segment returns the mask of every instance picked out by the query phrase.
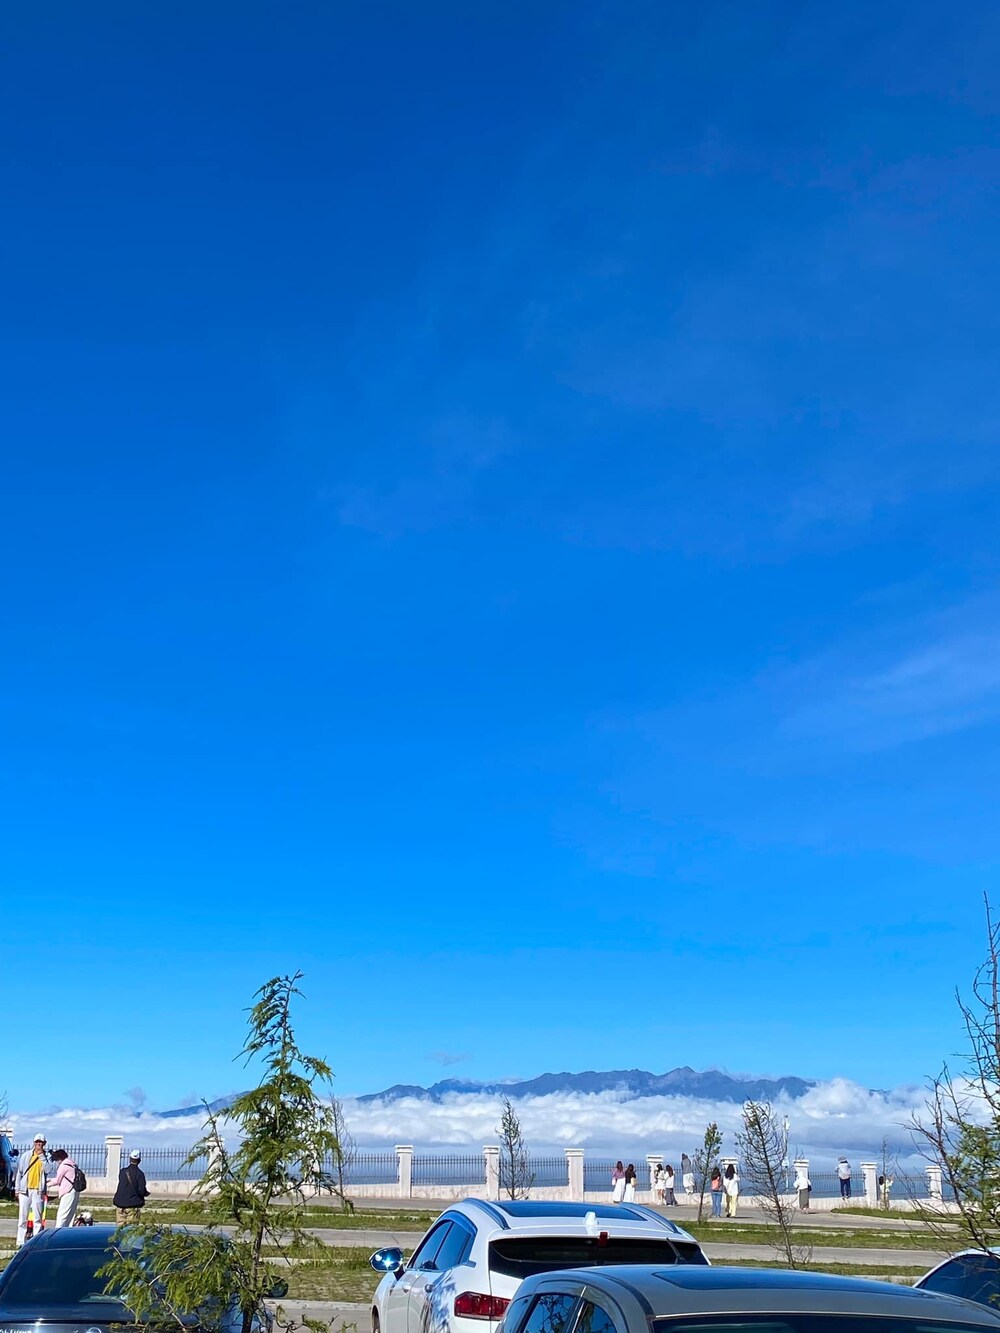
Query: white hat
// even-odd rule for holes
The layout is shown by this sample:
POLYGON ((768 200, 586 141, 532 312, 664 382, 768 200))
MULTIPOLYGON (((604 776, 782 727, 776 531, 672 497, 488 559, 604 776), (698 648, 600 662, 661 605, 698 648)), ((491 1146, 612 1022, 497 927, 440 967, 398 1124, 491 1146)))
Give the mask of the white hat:
POLYGON ((41 1141, 43 1143, 47 1143, 47 1139, 45 1134, 41 1132, 35 1134, 33 1142, 41 1141))
POLYGON ((137 1149, 131 1151, 129 1155, 130 1160, 141 1160, 141 1152, 137 1149))

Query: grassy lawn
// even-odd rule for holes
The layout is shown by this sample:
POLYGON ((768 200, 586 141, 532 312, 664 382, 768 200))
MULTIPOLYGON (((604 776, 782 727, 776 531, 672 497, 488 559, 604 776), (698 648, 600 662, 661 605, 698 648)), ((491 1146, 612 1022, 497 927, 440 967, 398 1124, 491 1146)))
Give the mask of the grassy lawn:
MULTIPOLYGON (((794 1245, 819 1249, 824 1247, 888 1249, 935 1249, 935 1236, 926 1230, 899 1231, 895 1230, 820 1229, 811 1227, 793 1231, 792 1236, 794 1245)), ((774 1232, 758 1223, 740 1223, 738 1219, 729 1222, 703 1223, 684 1223, 685 1228, 699 1240, 720 1243, 772 1244, 774 1232)))
POLYGON ((369 1266, 370 1250, 360 1247, 331 1247, 327 1255, 320 1261, 297 1264, 288 1269, 289 1298, 359 1302, 370 1300, 381 1277, 369 1266))
POLYGON ((932 1210, 917 1208, 896 1209, 870 1208, 859 1206, 845 1206, 832 1209, 832 1215, 846 1215, 877 1218, 889 1218, 899 1221, 934 1222, 932 1223, 959 1226, 959 1218, 953 1214, 936 1212, 932 1210))
MULTIPOLYGON (((355 1247, 331 1249, 329 1258, 318 1262, 297 1265, 289 1269, 289 1298, 339 1301, 366 1302, 372 1298, 379 1276, 369 1267, 367 1250, 355 1247)), ((857 1265, 838 1263, 825 1263, 815 1256, 807 1266, 810 1270, 839 1275, 858 1275, 881 1278, 898 1277, 912 1280, 922 1275, 925 1268, 902 1265, 857 1265)), ((712 1260, 714 1266, 742 1266, 758 1268, 785 1268, 779 1260, 748 1261, 712 1260)))
MULTIPOLYGON (((367 1303, 372 1297, 380 1277, 369 1265, 369 1251, 367 1247, 329 1247, 322 1259, 291 1265, 286 1271, 289 1284, 288 1298, 367 1303)), ((808 1266, 811 1270, 840 1275, 915 1279, 924 1272, 924 1268, 902 1265, 862 1265, 824 1262, 821 1255, 814 1255, 808 1266)), ((713 1265, 779 1269, 786 1266, 779 1260, 746 1261, 734 1259, 714 1259, 713 1265)), ((6 1263, 10 1255, 0 1253, 0 1270, 6 1263)))
MULTIPOLYGON (((809 1271, 846 1276, 865 1276, 875 1278, 902 1277, 915 1280, 927 1270, 921 1267, 884 1265, 857 1265, 816 1261, 815 1258, 805 1266, 809 1271)), ((788 1266, 779 1260, 744 1261, 732 1259, 712 1259, 713 1267, 732 1266, 774 1269, 783 1269, 788 1266)))

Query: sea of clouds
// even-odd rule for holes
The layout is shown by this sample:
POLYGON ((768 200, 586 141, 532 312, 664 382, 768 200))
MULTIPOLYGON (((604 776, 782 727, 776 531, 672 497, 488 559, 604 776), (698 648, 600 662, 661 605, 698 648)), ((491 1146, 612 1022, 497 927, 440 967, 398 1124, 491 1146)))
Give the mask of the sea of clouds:
MULTIPOLYGON (((740 1120, 739 1104, 679 1096, 629 1097, 624 1091, 589 1094, 570 1092, 520 1098, 515 1105, 526 1141, 533 1151, 573 1146, 618 1155, 659 1151, 674 1157, 697 1146, 709 1121, 717 1120, 729 1149, 740 1120)), ((802 1097, 776 1100, 775 1109, 789 1118, 791 1149, 820 1163, 831 1162, 842 1153, 856 1160, 876 1156, 884 1139, 903 1157, 913 1153, 910 1124, 925 1108, 928 1093, 922 1085, 904 1085, 888 1091, 873 1091, 844 1078, 819 1083, 802 1097)), ((359 1149, 380 1148, 406 1142, 420 1149, 477 1148, 496 1141, 499 1110, 497 1098, 485 1094, 455 1092, 435 1102, 419 1098, 366 1102, 343 1098, 347 1124, 359 1149)), ((13 1113, 8 1117, 18 1141, 43 1128, 50 1142, 84 1143, 118 1132, 132 1145, 189 1145, 199 1136, 205 1119, 202 1113, 167 1119, 133 1105, 86 1109, 55 1107, 13 1113)))

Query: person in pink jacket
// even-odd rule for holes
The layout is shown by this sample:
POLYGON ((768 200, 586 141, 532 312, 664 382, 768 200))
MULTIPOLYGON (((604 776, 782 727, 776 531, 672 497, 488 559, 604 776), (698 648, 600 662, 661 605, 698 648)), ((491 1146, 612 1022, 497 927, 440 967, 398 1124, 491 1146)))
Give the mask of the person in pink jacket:
POLYGON ((65 1149, 60 1148, 53 1151, 51 1155, 52 1160, 58 1164, 57 1170, 49 1185, 50 1192, 58 1193, 59 1198, 57 1215, 54 1225, 54 1230, 72 1225, 79 1201, 79 1193, 75 1187, 76 1165, 68 1155, 65 1149))

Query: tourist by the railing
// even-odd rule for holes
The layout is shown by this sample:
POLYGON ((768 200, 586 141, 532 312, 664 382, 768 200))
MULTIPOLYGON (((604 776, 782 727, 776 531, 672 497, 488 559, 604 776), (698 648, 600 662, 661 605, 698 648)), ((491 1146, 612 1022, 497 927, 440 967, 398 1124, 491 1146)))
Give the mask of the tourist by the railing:
POLYGON ((717 1166, 712 1169, 710 1181, 710 1188, 712 1208, 712 1217, 721 1218, 722 1214, 723 1184, 721 1169, 717 1166))
POLYGON ((795 1170, 794 1188, 797 1193, 799 1210, 808 1211, 812 1186, 809 1178, 807 1165, 802 1162, 796 1163, 795 1170))
POLYGON ((69 1156, 65 1149, 60 1148, 53 1151, 51 1155, 53 1161, 59 1163, 50 1188, 58 1194, 59 1201, 54 1230, 72 1225, 79 1201, 80 1195, 76 1187, 76 1164, 69 1156))
POLYGON ((887 1209, 891 1208, 890 1195, 890 1191, 894 1182, 892 1177, 881 1175, 878 1178, 878 1187, 880 1204, 882 1208, 887 1209))
POLYGON ((118 1185, 113 1201, 116 1211, 116 1219, 119 1225, 138 1221, 142 1209, 149 1194, 144 1173, 140 1168, 141 1154, 137 1149, 130 1153, 129 1165, 120 1170, 118 1185))
POLYGON ((663 1206, 665 1189, 664 1190, 665 1172, 663 1166, 660 1162, 652 1162, 650 1168, 650 1190, 652 1194, 654 1204, 663 1206))
POLYGON ((635 1198, 637 1174, 633 1163, 629 1163, 625 1170, 625 1182, 623 1198, 624 1202, 629 1203, 634 1202, 635 1198))
POLYGON ((625 1173, 622 1161, 618 1159, 611 1174, 612 1202, 617 1203, 622 1202, 625 1188, 625 1173))
POLYGON ((16 1186, 19 1206, 16 1249, 24 1245, 27 1234, 29 1210, 33 1218, 35 1232, 44 1228, 44 1203, 47 1192, 48 1178, 46 1155, 46 1137, 40 1133, 34 1137, 31 1151, 21 1154, 17 1171, 16 1186))
POLYGON ((676 1183, 676 1175, 672 1164, 666 1164, 664 1171, 664 1202, 665 1206, 676 1206, 676 1197, 675 1193, 676 1183))
POLYGON ((851 1196, 852 1170, 847 1158, 842 1155, 838 1160, 837 1174, 838 1178, 841 1198, 849 1200, 851 1196))
POLYGON ((687 1153, 683 1153, 681 1161, 682 1183, 685 1194, 689 1196, 693 1196, 695 1192, 695 1178, 694 1171, 691 1159, 687 1153))
POLYGON ((726 1166, 723 1178, 723 1190, 725 1198, 725 1217, 730 1218, 736 1218, 740 1186, 739 1177, 734 1164, 730 1163, 726 1166))

